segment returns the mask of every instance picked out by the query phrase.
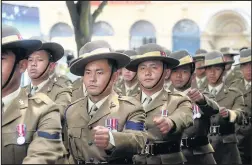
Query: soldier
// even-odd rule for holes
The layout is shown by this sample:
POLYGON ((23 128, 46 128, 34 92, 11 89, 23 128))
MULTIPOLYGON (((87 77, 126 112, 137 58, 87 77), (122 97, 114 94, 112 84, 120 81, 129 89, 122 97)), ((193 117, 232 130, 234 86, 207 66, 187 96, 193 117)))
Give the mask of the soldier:
MULTIPOLYGON (((166 69, 166 74, 164 84, 164 88, 165 90, 169 90, 170 84, 171 86, 170 76, 171 70, 170 69, 166 69)), ((163 47, 167 57, 169 57, 169 56, 171 53, 171 51, 167 49, 164 47, 163 47)))
POLYGON ((219 111, 219 107, 217 103, 212 99, 210 99, 214 97, 207 92, 200 91, 199 89, 191 87, 192 78, 194 74, 195 68, 195 64, 190 54, 186 50, 182 50, 171 53, 170 57, 174 58, 180 61, 180 64, 176 67, 172 69, 171 75, 171 79, 174 89, 175 90, 171 92, 178 91, 182 92, 190 98, 193 103, 193 114, 194 124, 188 128, 184 130, 182 138, 182 149, 183 153, 187 160, 187 164, 216 164, 213 154, 214 151, 212 145, 210 144, 207 136, 209 131, 210 125, 210 118, 213 114, 217 114, 219 111))
POLYGON ((241 92, 235 88, 228 88, 223 82, 223 75, 225 71, 225 66, 233 61, 224 61, 223 54, 218 51, 213 51, 205 55, 205 65, 199 68, 206 68, 206 75, 208 82, 208 86, 205 90, 212 93, 215 97, 215 101, 219 104, 220 108, 219 113, 215 115, 212 115, 211 120, 211 124, 210 128, 209 139, 215 151, 214 153, 214 157, 218 165, 219 164, 233 164, 233 163, 237 164, 241 163, 238 147, 237 149, 237 138, 235 132, 235 123, 240 124, 242 123, 244 115, 243 111, 244 107, 244 100, 241 92))
MULTIPOLYGON (((36 51, 29 55, 28 60, 28 74, 31 79, 31 84, 25 87, 27 94, 32 95, 37 92, 40 92, 45 94, 60 107, 60 111, 63 130, 63 140, 66 147, 67 148, 66 130, 64 123, 64 112, 66 108, 71 102, 71 91, 70 87, 65 84, 65 79, 59 79, 56 77, 49 77, 50 73, 54 72, 55 64, 59 59, 61 59, 64 54, 64 50, 62 46, 56 43, 52 42, 42 42, 42 45, 40 49, 36 51)), ((65 159, 67 156, 67 151, 65 151, 65 159)))
POLYGON ((2 143, 2 155, 1 159, 3 164, 54 164, 57 160, 63 156, 63 149, 64 147, 61 138, 61 128, 59 108, 57 106, 51 99, 44 94, 38 93, 31 97, 27 96, 24 89, 20 87, 21 75, 25 72, 27 65, 27 55, 40 48, 42 43, 38 40, 23 40, 17 29, 11 26, 3 25, 2 28, 2 50, 1 54, 2 62, 2 129, 1 133, 2 143))
POLYGON ((133 156, 135 163, 139 164, 179 164, 186 161, 180 149, 180 146, 183 130, 193 124, 192 111, 192 104, 188 97, 180 93, 167 91, 163 88, 166 69, 174 67, 179 64, 178 60, 166 56, 166 55, 162 47, 154 43, 150 43, 142 46, 137 49, 138 54, 126 68, 132 71, 137 72, 138 78, 142 92, 135 97, 143 104, 147 116, 146 121, 146 130, 148 134, 148 141, 142 154, 133 156))
POLYGON ((195 78, 193 80, 191 85, 193 89, 194 88, 202 89, 206 88, 207 84, 207 82, 205 74, 205 69, 198 69, 198 67, 200 67, 204 65, 204 57, 207 52, 207 51, 203 49, 199 49, 195 52, 195 56, 193 56, 194 61, 196 69, 195 70, 195 78))
POLYGON ((240 65, 240 66, 243 77, 243 78, 244 79, 235 81, 231 86, 231 87, 238 88, 243 94, 244 99, 245 103, 246 118, 242 126, 237 125, 237 137, 239 142, 238 145, 238 149, 239 149, 243 165, 244 164, 251 164, 252 162, 251 156, 252 150, 252 122, 251 118, 252 118, 251 97, 251 48, 248 49, 242 50, 240 53, 240 62, 237 64, 240 65))
POLYGON ((232 64, 233 63, 235 62, 234 60, 234 56, 239 55, 239 53, 235 51, 231 48, 227 47, 224 47, 220 49, 220 51, 223 55, 224 57, 224 61, 228 61, 232 62, 232 63, 226 65, 225 70, 225 75, 223 76, 224 84, 228 87, 235 81, 238 79, 239 80, 243 79, 242 78, 242 75, 239 68, 237 69, 232 68, 232 64))
MULTIPOLYGON (((137 95, 140 91, 139 82, 138 84, 137 76, 136 72, 134 72, 130 71, 125 68, 122 68, 122 72, 123 82, 121 85, 114 89, 119 95, 128 96, 133 96, 137 95)), ((127 55, 132 59, 137 55, 137 52, 133 50, 127 50, 123 52, 123 53, 127 55)))
POLYGON ((131 163, 131 159, 133 155, 139 153, 142 149, 146 141, 144 134, 145 113, 140 103, 134 97, 119 96, 112 90, 117 74, 116 70, 124 67, 130 62, 130 58, 127 55, 119 53, 113 51, 108 43, 99 39, 98 41, 89 42, 81 48, 79 54, 81 55, 79 59, 71 65, 70 70, 74 75, 83 76, 83 81, 86 87, 88 95, 73 102, 71 104, 67 110, 66 115, 69 137, 69 145, 71 154, 70 163, 82 164, 95 163, 118 163, 124 164, 131 163))

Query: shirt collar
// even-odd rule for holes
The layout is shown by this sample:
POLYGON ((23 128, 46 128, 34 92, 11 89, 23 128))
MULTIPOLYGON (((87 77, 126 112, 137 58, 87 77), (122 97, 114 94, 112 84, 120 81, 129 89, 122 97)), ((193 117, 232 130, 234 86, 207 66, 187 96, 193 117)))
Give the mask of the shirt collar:
MULTIPOLYGON (((38 85, 36 86, 38 87, 36 91, 37 92, 44 87, 44 85, 48 82, 49 82, 50 79, 48 79, 42 82, 38 85)), ((31 83, 31 89, 32 89, 34 85, 31 83)))
POLYGON ((203 78, 200 78, 196 77, 196 79, 197 85, 200 80, 203 82, 205 81, 206 77, 205 75, 203 78))
POLYGON ((102 104, 106 101, 109 96, 110 95, 107 96, 96 103, 92 102, 90 98, 88 96, 88 110, 89 112, 94 104, 95 104, 98 109, 102 106, 102 104))
POLYGON ((217 85, 219 86, 213 87, 209 84, 208 85, 209 92, 211 92, 213 88, 216 89, 217 92, 215 93, 218 94, 221 89, 222 88, 224 84, 222 82, 221 84, 217 85))
POLYGON ((21 88, 20 86, 17 90, 6 96, 2 98, 2 102, 4 103, 3 111, 5 112, 8 107, 9 107, 12 102, 19 94, 21 90, 21 88))
MULTIPOLYGON (((150 96, 152 100, 152 101, 162 92, 163 88, 161 90, 157 92, 150 96)), ((141 99, 141 103, 143 103, 148 96, 142 91, 141 99)))
POLYGON ((251 81, 249 82, 245 79, 244 78, 245 86, 246 87, 248 83, 251 87, 251 81))

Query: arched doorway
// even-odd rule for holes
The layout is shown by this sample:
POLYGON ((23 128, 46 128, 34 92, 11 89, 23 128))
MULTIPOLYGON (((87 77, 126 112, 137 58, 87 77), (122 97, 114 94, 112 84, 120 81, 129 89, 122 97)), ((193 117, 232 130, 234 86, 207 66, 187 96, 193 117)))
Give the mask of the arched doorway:
POLYGON ((185 19, 181 20, 174 25, 172 33, 173 33, 172 40, 173 45, 172 47, 172 51, 176 51, 178 50, 185 49, 193 56, 196 51, 196 50, 200 48, 200 31, 198 25, 193 21, 188 19, 185 19))
POLYGON ((149 43, 156 43, 156 32, 155 28, 152 23, 151 23, 147 21, 142 20, 133 24, 130 30, 130 46, 129 44, 130 49, 134 49, 142 45, 149 43))
POLYGON ((96 36, 112 36, 114 35, 114 31, 111 25, 108 23, 104 21, 98 21, 100 22, 96 22, 93 26, 93 34, 91 35, 96 36))

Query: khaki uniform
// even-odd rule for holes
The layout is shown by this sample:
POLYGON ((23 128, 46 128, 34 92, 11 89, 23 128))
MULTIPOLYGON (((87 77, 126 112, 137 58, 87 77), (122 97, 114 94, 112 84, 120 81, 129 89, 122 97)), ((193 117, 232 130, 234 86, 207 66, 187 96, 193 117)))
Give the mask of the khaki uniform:
POLYGON ((44 94, 40 93, 37 93, 33 96, 28 98, 26 93, 24 89, 22 89, 18 97, 13 100, 11 105, 7 108, 6 112, 2 114, 2 163, 5 164, 53 164, 59 159, 63 156, 63 150, 64 148, 61 137, 61 128, 60 115, 58 107, 51 99, 44 94), (25 137, 26 141, 23 145, 18 145, 17 140, 18 134, 16 128, 18 124, 26 124, 26 133, 25 137))
POLYGON ((182 149, 183 153, 187 160, 188 165, 189 164, 216 164, 215 160, 213 156, 214 150, 211 144, 210 144, 207 136, 209 132, 210 123, 210 119, 212 115, 217 114, 219 111, 219 107, 217 103, 213 100, 214 96, 209 93, 205 91, 206 92, 202 92, 206 101, 205 105, 196 104, 199 108, 197 111, 196 107, 193 111, 194 124, 184 130, 182 138, 182 149))
POLYGON ((144 124, 146 115, 141 105, 135 98, 131 97, 119 96, 114 92, 112 92, 107 99, 101 106, 93 116, 91 119, 87 112, 88 104, 88 96, 77 100, 70 105, 66 112, 66 117, 68 129, 69 139, 69 145, 71 153, 70 163, 78 163, 92 162, 96 163, 98 162, 121 163, 127 163, 124 159, 131 161, 132 156, 135 154, 140 153, 143 148, 146 141, 145 135, 146 135, 143 131, 137 130, 126 129, 127 124, 131 123, 140 124, 144 124), (110 118, 118 118, 118 132, 112 132, 113 137, 115 142, 115 146, 113 149, 109 150, 100 149, 93 144, 94 135, 93 128, 97 126, 105 126, 105 121, 110 118))
MULTIPOLYGON (((170 149, 165 148, 167 154, 158 154, 153 156, 137 155, 134 156, 134 160, 136 164, 177 164, 181 163, 186 162, 186 160, 180 149, 180 145, 183 131, 185 129, 193 124, 193 119, 192 106, 191 102, 188 97, 181 93, 175 92, 173 93, 169 91, 162 90, 160 94, 146 106, 145 111, 147 116, 146 121, 146 130, 148 134, 148 140, 151 142, 170 142, 171 144, 169 145, 170 149), (168 110, 168 117, 176 124, 176 129, 166 135, 163 135, 153 122, 153 118, 156 116, 160 116, 162 110, 168 110), (174 149, 173 145, 179 149, 174 149)), ((139 100, 141 100, 141 93, 135 97, 139 100)))
MULTIPOLYGON (((234 112, 237 116, 236 120, 233 123, 229 120, 234 117, 229 116, 229 118, 225 119, 220 116, 219 114, 213 115, 211 117, 211 124, 209 136, 208 136, 211 143, 215 151, 214 155, 215 161, 216 159, 217 164, 230 164, 234 163, 237 164, 241 163, 241 161, 239 153, 237 146, 237 137, 235 133, 235 123, 241 124, 244 118, 243 110, 244 108, 244 100, 241 92, 234 88, 228 88, 227 86, 223 85, 219 92, 215 97, 215 101, 219 104, 220 107, 224 107, 234 112)), ((209 92, 208 86, 205 90, 209 92)))
POLYGON ((247 114, 247 116, 244 122, 243 121, 243 125, 236 125, 236 126, 237 132, 236 130, 238 141, 239 141, 238 146, 243 164, 247 164, 252 163, 252 140, 252 123, 251 119, 252 115, 251 98, 251 88, 248 90, 245 89, 245 84, 244 80, 238 80, 232 84, 231 87, 233 87, 239 89, 243 94, 245 105, 244 111, 245 110, 247 114))
POLYGON ((67 87, 71 89, 72 89, 72 85, 73 83, 72 82, 67 76, 63 75, 59 75, 55 73, 54 73, 52 77, 51 78, 52 80, 57 81, 58 81, 58 84, 63 84, 67 87))
POLYGON ((233 69, 230 73, 224 80, 224 82, 227 87, 231 87, 230 86, 234 81, 238 80, 242 80, 243 78, 241 71, 238 69, 233 69))
POLYGON ((127 94, 129 95, 127 95, 126 86, 125 88, 125 83, 123 83, 125 82, 121 83, 121 85, 115 88, 114 87, 114 91, 119 95, 125 96, 133 96, 133 97, 140 93, 141 90, 139 84, 138 84, 133 88, 135 89, 129 90, 131 91, 127 94))
POLYGON ((200 86, 198 86, 196 79, 195 77, 192 81, 191 86, 193 88, 201 89, 201 90, 206 88, 208 84, 207 79, 204 80, 200 86))

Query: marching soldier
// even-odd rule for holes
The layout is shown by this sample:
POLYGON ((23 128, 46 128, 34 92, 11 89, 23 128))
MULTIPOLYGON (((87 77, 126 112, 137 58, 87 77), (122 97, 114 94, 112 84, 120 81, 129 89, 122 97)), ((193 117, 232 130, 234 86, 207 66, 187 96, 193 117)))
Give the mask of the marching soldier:
POLYGON ((225 73, 223 77, 224 83, 228 88, 233 82, 237 80, 241 80, 242 79, 242 75, 239 68, 236 69, 232 68, 232 63, 234 63, 234 56, 239 55, 239 53, 235 51, 231 48, 227 47, 224 47, 220 49, 220 51, 223 55, 224 57, 224 61, 233 62, 231 63, 226 65, 225 69, 225 73))
POLYGON ((186 161, 180 149, 180 146, 183 130, 193 124, 192 111, 192 104, 188 97, 180 93, 167 91, 163 88, 166 69, 174 67, 179 64, 178 60, 166 56, 166 55, 162 47, 156 44, 151 43, 142 46, 137 49, 138 56, 136 56, 126 68, 137 73, 142 92, 135 97, 143 104, 147 116, 146 121, 146 130, 148 134, 148 140, 142 153, 134 156, 134 162, 137 164, 179 164, 186 161))
MULTIPOLYGON (((164 88, 165 90, 169 90, 170 85, 172 84, 170 80, 170 76, 171 70, 170 69, 166 69, 166 74, 164 84, 164 88)), ((169 56, 171 53, 171 51, 167 49, 164 47, 163 47, 167 57, 169 57, 169 56)))
POLYGON ((17 29, 11 26, 3 25, 2 28, 2 50, 1 54, 2 62, 2 129, 1 133, 2 143, 2 155, 1 159, 3 164, 53 164, 63 156, 63 148, 64 148, 61 137, 61 128, 59 108, 57 106, 49 97, 42 93, 38 93, 31 97, 28 97, 24 89, 20 88, 21 76, 27 68, 27 55, 40 48, 42 43, 38 40, 23 40, 17 29))
POLYGON ((200 91, 199 89, 193 88, 191 86, 192 78, 194 74, 195 68, 195 64, 190 54, 186 50, 182 50, 171 53, 170 57, 174 58, 180 61, 180 64, 176 67, 172 69, 171 75, 171 79, 174 89, 175 90, 171 92, 178 91, 182 92, 190 98, 193 103, 193 114, 194 124, 188 128, 184 130, 182 138, 182 149, 183 153, 187 160, 187 164, 216 164, 213 154, 214 151, 212 145, 210 144, 207 136, 209 131, 210 125, 210 120, 211 116, 219 112, 219 107, 217 103, 212 99, 210 99, 214 97, 207 92, 200 91))
POLYGON ((69 136, 69 145, 71 154, 70 163, 82 164, 95 163, 116 163, 127 164, 132 162, 132 156, 140 152, 146 142, 144 130, 145 117, 145 113, 140 103, 134 97, 119 96, 113 91, 113 87, 117 74, 117 69, 123 68, 130 62, 130 58, 126 55, 112 51, 111 47, 107 42, 100 40, 86 43, 80 50, 79 54, 81 55, 79 59, 71 65, 70 70, 72 73, 78 76, 83 76, 83 81, 87 90, 88 95, 73 102, 71 104, 66 111, 66 117, 69 136))
POLYGON ((237 138, 235 132, 235 123, 241 125, 244 118, 244 100, 241 92, 235 88, 228 88, 223 82, 223 75, 225 71, 225 66, 233 61, 224 61, 222 53, 218 51, 212 51, 205 55, 205 65, 199 68, 206 68, 206 75, 208 82, 208 86, 204 89, 210 93, 215 96, 215 101, 219 104, 220 108, 219 113, 215 115, 212 115, 211 120, 211 124, 210 128, 209 139, 215 151, 214 153, 214 157, 218 165, 219 164, 240 164, 241 160, 237 146, 237 138))
MULTIPOLYGON (((119 95, 128 96, 133 96, 137 95, 140 91, 139 82, 138 84, 137 76, 136 72, 134 72, 130 71, 125 68, 122 68, 122 72, 123 82, 120 86, 114 89, 119 95)), ((123 52, 123 53, 127 55, 132 59, 137 55, 137 52, 133 50, 127 50, 123 52)))
MULTIPOLYGON (((71 102, 71 91, 70 87, 66 85, 64 79, 59 79, 55 77, 50 78, 50 73, 54 72, 55 64, 64 54, 64 50, 62 46, 56 43, 52 42, 44 42, 42 39, 42 45, 40 49, 36 51, 29 55, 28 60, 28 66, 27 68, 28 74, 31 79, 31 84, 26 87, 26 91, 28 95, 32 95, 37 92, 40 92, 45 94, 60 107, 61 118, 62 122, 63 130, 63 141, 67 149, 67 139, 65 139, 66 135, 66 131, 64 123, 64 112, 66 108, 71 102)), ((65 155, 67 158, 67 151, 65 151, 65 155)))
POLYGON ((240 54, 240 62, 237 64, 240 65, 240 66, 243 77, 243 78, 244 79, 235 81, 231 86, 232 87, 239 89, 243 94, 245 105, 246 117, 244 121, 242 126, 238 125, 237 126, 237 137, 239 142, 238 145, 238 149, 239 149, 243 165, 244 164, 251 164, 252 162, 251 156, 252 150, 252 122, 251 118, 252 118, 251 97, 251 48, 246 50, 246 49, 241 51, 240 54))
POLYGON ((195 70, 195 78, 193 80, 191 85, 193 89, 194 88, 202 89, 206 88, 207 84, 207 82, 205 74, 205 69, 198 69, 198 67, 200 67, 204 65, 204 57, 207 52, 207 51, 203 49, 200 49, 195 52, 195 56, 193 56, 194 61, 196 69, 195 70))

